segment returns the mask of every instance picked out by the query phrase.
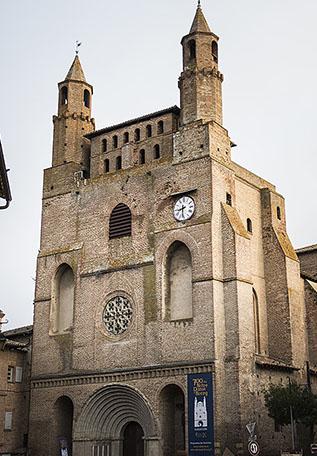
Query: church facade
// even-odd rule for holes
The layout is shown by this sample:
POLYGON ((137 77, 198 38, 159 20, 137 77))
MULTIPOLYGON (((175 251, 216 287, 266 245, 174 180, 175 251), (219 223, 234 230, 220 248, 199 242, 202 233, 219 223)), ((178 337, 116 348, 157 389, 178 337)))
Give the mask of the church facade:
POLYGON ((58 114, 53 118, 54 130, 52 166, 44 172, 41 244, 38 258, 35 296, 29 445, 33 456, 61 454, 62 448, 75 456, 175 456, 194 454, 190 450, 190 427, 192 422, 205 429, 211 424, 212 448, 203 454, 246 454, 248 440, 247 423, 256 422, 258 441, 265 454, 277 454, 281 448, 290 445, 290 430, 277 431, 264 406, 263 389, 271 383, 286 383, 293 378, 302 383, 306 382, 307 362, 317 356, 308 346, 303 280, 300 275, 298 258, 287 235, 284 200, 273 185, 238 165, 230 159, 233 144, 222 120, 222 75, 219 68, 218 37, 211 30, 199 5, 189 34, 182 39, 183 69, 179 79, 180 107, 175 106, 96 131, 91 112, 93 88, 86 80, 77 54, 64 82, 59 83, 58 114), (213 396, 212 410, 208 410, 208 399, 189 397, 189 377, 198 380, 210 378, 213 396), (189 416, 189 400, 193 401, 194 417, 189 416))

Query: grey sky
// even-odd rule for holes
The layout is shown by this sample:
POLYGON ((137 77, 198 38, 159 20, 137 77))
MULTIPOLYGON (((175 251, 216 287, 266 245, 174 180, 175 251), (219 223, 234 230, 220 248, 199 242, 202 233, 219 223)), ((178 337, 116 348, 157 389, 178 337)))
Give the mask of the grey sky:
MULTIPOLYGON (((80 57, 88 82, 94 86, 93 113, 98 128, 179 103, 177 82, 181 69, 181 37, 189 32, 196 6, 195 0, 89 0, 0 0, 1 109, 0 114, 0 129, 13 197, 12 205, 8 210, 0 212, 0 234, 1 244, 0 279, 1 283, 0 308, 4 309, 10 321, 9 327, 31 323, 36 257, 39 246, 42 170, 51 165, 52 117, 57 108, 57 82, 63 80, 73 59, 76 39, 81 40, 80 57)), ((233 160, 272 182, 286 199, 288 232, 296 248, 317 242, 316 188, 317 58, 317 0, 202 0, 204 13, 213 31, 220 36, 220 68, 226 78, 223 86, 224 124, 238 147, 234 149, 233 160)))

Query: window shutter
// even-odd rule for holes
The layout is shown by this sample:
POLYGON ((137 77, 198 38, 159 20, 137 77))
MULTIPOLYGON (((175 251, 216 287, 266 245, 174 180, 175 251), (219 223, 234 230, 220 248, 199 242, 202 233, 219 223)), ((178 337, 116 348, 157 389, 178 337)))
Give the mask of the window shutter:
POLYGON ((21 383, 22 381, 23 371, 22 367, 16 367, 16 375, 15 379, 16 383, 21 383))
POLYGON ((110 217, 109 230, 109 237, 110 239, 118 237, 127 236, 131 236, 132 223, 131 218, 131 212, 128 206, 121 203, 114 208, 112 212, 110 217))
POLYGON ((7 430, 12 430, 12 412, 5 412, 5 425, 4 429, 7 430))

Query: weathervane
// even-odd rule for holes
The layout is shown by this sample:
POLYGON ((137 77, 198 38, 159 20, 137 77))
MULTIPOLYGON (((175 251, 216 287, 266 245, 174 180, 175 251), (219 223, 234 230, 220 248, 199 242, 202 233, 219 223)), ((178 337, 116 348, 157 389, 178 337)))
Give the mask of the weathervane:
POLYGON ((79 52, 79 47, 80 47, 82 43, 76 40, 76 50, 75 51, 77 56, 79 52))

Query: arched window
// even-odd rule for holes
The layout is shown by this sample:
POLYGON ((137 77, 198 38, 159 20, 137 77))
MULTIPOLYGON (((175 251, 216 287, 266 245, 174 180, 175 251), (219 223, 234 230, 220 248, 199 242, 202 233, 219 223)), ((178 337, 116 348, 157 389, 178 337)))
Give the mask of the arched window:
POLYGON ((139 153, 139 164, 145 164, 145 150, 143 149, 141 149, 139 153))
POLYGON ((61 93, 60 91, 61 97, 61 105, 68 104, 68 88, 65 86, 64 85, 61 89, 61 93))
POLYGON ((123 137, 124 143, 125 144, 129 142, 129 132, 125 132, 123 137))
POLYGON ((140 129, 138 127, 135 131, 134 136, 135 143, 136 142, 140 141, 141 134, 140 133, 140 129))
POLYGON ((122 158, 121 156, 117 156, 116 159, 116 170, 121 170, 122 168, 122 158))
POLYGON ((114 149, 116 149, 118 146, 118 136, 116 135, 114 135, 112 139, 112 144, 114 149))
POLYGON ((252 224, 252 222, 250 218, 248 218, 247 221, 247 231, 250 233, 252 233, 253 229, 252 224))
POLYGON ((157 127, 157 133, 159 134, 163 134, 164 132, 164 123, 162 120, 158 122, 157 127))
POLYGON ((74 294, 74 276, 73 271, 69 265, 63 264, 58 269, 55 276, 54 285, 54 289, 52 295, 51 319, 53 333, 63 333, 67 332, 72 328, 73 324, 74 294))
POLYGON ((104 162, 104 173, 109 173, 110 169, 110 163, 109 159, 105 159, 104 162))
POLYGON ((192 60, 196 59, 196 44, 195 40, 191 40, 188 42, 189 54, 190 60, 192 60))
POLYGON ((88 90, 86 88, 84 91, 84 106, 88 108, 90 107, 90 94, 88 90))
POLYGON ((252 289, 253 293, 253 304, 254 324, 255 345, 255 353, 260 354, 261 347, 260 344, 260 328, 259 309, 258 298, 256 293, 254 289, 252 289))
POLYGON ((232 198, 231 194, 227 192, 226 195, 226 204, 230 205, 231 207, 232 205, 232 198))
POLYGON ((160 157, 160 145, 156 144, 153 149, 153 153, 154 159, 159 159, 160 157))
POLYGON ((166 258, 165 278, 166 277, 164 286, 165 306, 164 313, 165 319, 174 321, 175 320, 184 320, 193 318, 192 299, 192 264, 191 253, 185 244, 179 241, 175 241, 168 250, 166 258))
POLYGON ((218 43, 215 41, 213 41, 212 44, 212 55, 214 59, 215 62, 218 63, 218 43))
POLYGON ((132 219, 131 212, 128 206, 122 203, 121 203, 115 207, 112 212, 110 217, 109 228, 109 239, 126 236, 131 236, 132 228, 132 219))
POLYGON ((148 137, 152 137, 152 127, 151 125, 147 125, 146 128, 146 136, 148 137))
POLYGON ((276 213, 277 211, 277 216, 278 220, 281 220, 281 210, 279 206, 277 206, 276 213))
POLYGON ((103 139, 102 142, 102 150, 103 152, 107 152, 107 147, 108 149, 107 143, 107 139, 103 139))

